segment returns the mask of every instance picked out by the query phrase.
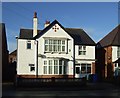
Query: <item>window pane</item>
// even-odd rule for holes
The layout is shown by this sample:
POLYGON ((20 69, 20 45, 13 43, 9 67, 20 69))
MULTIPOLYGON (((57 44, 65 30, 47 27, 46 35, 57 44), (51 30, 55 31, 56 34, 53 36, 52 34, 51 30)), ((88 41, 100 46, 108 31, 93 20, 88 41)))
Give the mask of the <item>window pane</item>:
POLYGON ((58 65, 58 60, 54 60, 54 65, 58 65))
POLYGON ((53 51, 56 52, 57 50, 57 45, 54 45, 53 47, 53 51))
POLYGON ((62 50, 64 53, 65 49, 65 46, 62 46, 62 50))
POLYGON ((45 45, 45 51, 49 51, 48 46, 49 45, 45 45))
POLYGON ((79 50, 82 50, 82 46, 79 46, 79 50))
POLYGON ((87 73, 91 73, 91 64, 87 64, 87 73))
POLYGON ((62 41, 62 45, 65 45, 65 41, 62 41))
POLYGON ((47 74, 47 66, 44 66, 44 70, 43 68, 44 71, 44 74, 47 74))
POLYGON ((47 65, 47 61, 44 61, 44 65, 47 65))
POLYGON ((31 66, 30 71, 35 71, 35 67, 33 66, 31 66))
POLYGON ((53 44, 57 44, 57 40, 53 40, 53 44))
POLYGON ((49 65, 52 65, 52 60, 49 60, 49 65))
POLYGON ((66 67, 65 65, 63 71, 64 69, 64 73, 62 74, 66 74, 66 67))
POLYGON ((86 46, 83 46, 83 50, 86 50, 86 46))
POLYGON ((27 43, 27 49, 31 49, 31 43, 29 43, 31 42, 27 43))
POLYGON ((49 45, 49 51, 52 51, 52 45, 49 45))
POLYGON ((58 66, 54 66, 54 74, 58 74, 58 66))
POLYGON ((49 40, 49 44, 52 44, 52 40, 49 40))
POLYGON ((58 40, 58 44, 61 44, 61 40, 58 40))
POLYGON ((120 47, 118 47, 117 56, 119 59, 120 57, 120 47))
POLYGON ((62 65, 62 60, 59 60, 59 65, 62 65))
POLYGON ((45 40, 45 44, 48 44, 48 40, 45 40))
POLYGON ((61 45, 58 45, 58 51, 61 52, 61 45))
POLYGON ((86 55, 86 51, 83 51, 82 54, 85 55, 86 55))
POLYGON ((59 74, 62 74, 62 66, 59 66, 59 74))
POLYGON ((79 74, 80 72, 80 67, 76 67, 76 74, 79 74))
POLYGON ((118 47, 118 51, 120 51, 120 47, 118 47))
POLYGON ((87 73, 91 73, 91 67, 87 67, 87 73))
POLYGON ((79 51, 79 55, 82 55, 83 54, 82 51, 79 51))
POLYGON ((52 74, 52 66, 49 66, 49 74, 52 74))
POLYGON ((81 64, 81 73, 84 74, 86 73, 86 64, 81 64))

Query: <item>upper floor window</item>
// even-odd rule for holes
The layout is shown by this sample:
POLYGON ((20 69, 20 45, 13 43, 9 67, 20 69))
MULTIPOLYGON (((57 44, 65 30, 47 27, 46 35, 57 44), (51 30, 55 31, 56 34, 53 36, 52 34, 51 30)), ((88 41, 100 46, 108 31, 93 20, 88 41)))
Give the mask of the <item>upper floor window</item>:
POLYGON ((78 55, 86 55, 86 46, 84 46, 80 45, 79 47, 78 45, 78 55))
POLYGON ((117 57, 120 58, 120 46, 118 46, 117 53, 117 57))
POLYGON ((31 41, 27 41, 27 49, 31 49, 31 41))
POLYGON ((65 40, 57 40, 49 39, 45 39, 45 52, 65 52, 65 40))

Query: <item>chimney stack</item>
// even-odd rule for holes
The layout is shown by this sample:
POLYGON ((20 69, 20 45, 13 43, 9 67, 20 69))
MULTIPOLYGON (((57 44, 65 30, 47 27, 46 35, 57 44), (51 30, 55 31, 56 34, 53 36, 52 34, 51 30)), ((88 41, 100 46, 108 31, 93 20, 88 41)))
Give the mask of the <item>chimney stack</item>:
POLYGON ((37 35, 37 24, 38 26, 37 14, 38 13, 34 12, 33 23, 33 37, 37 35))
POLYGON ((46 28, 50 23, 50 21, 46 21, 44 27, 46 28))

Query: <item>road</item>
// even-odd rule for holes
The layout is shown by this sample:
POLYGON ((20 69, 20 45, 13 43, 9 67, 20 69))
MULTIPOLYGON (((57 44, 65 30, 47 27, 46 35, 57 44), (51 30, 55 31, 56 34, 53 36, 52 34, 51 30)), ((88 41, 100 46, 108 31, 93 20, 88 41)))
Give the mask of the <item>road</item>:
POLYGON ((5 83, 7 84, 3 84, 3 89, 2 94, 3 98, 7 96, 14 98, 20 97, 21 98, 30 97, 28 98, 32 97, 30 98, 36 97, 45 98, 43 97, 48 98, 55 98, 62 97, 64 98, 69 96, 70 97, 77 97, 77 96, 82 98, 83 97, 87 98, 91 96, 98 97, 106 96, 107 98, 109 97, 116 98, 120 98, 120 88, 114 85, 107 83, 86 83, 88 84, 84 87, 79 88, 75 87, 69 88, 71 87, 67 88, 54 88, 50 87, 36 88, 15 88, 14 89, 13 84, 7 83, 9 84, 5 83))

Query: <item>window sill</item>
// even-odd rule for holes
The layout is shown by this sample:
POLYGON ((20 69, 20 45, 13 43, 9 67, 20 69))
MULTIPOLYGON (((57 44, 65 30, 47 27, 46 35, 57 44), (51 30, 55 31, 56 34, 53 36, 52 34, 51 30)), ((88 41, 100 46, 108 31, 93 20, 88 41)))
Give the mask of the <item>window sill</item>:
POLYGON ((57 54, 69 54, 66 52, 43 52, 46 53, 57 54))

